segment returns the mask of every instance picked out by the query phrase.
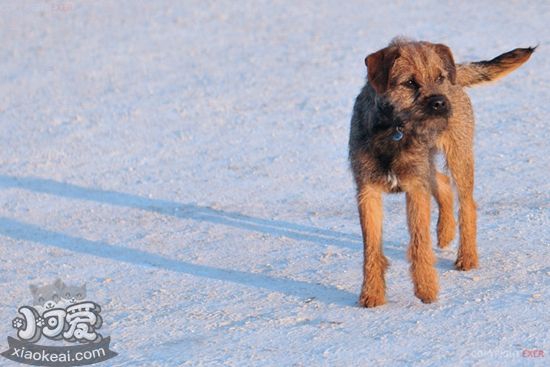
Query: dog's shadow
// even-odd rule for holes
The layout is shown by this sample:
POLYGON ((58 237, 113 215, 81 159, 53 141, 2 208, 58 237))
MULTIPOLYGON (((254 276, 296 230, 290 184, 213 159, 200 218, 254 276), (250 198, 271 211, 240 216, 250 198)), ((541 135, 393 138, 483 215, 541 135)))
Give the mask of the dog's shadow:
MULTIPOLYGON (((92 241, 48 230, 10 218, 0 217, 0 234, 19 240, 23 240, 122 262, 143 266, 150 266, 212 279, 237 283, 283 293, 305 299, 316 299, 321 302, 338 304, 346 306, 355 306, 358 295, 332 286, 286 278, 278 278, 258 273, 254 273, 195 264, 169 258, 153 253, 98 241, 92 241)), ((89 201, 122 207, 144 210, 184 219, 189 219, 253 231, 326 245, 331 244, 352 249, 360 249, 360 239, 353 235, 281 221, 263 219, 190 204, 177 203, 164 200, 145 198, 135 195, 84 187, 52 180, 32 177, 17 177, 0 175, 0 188, 17 188, 72 199, 89 201)))
MULTIPOLYGON (((84 187, 52 180, 32 177, 19 177, 0 175, 0 187, 22 189, 72 199, 89 201, 122 207, 144 210, 184 219, 188 219, 268 234, 275 236, 281 236, 322 245, 332 245, 359 251, 363 250, 360 236, 277 220, 269 220, 192 204, 185 204, 157 199, 146 198, 130 194, 84 187)), ((151 266, 213 279, 232 282, 279 292, 307 299, 313 297, 325 303, 335 303, 348 306, 356 304, 357 295, 334 287, 285 278, 277 278, 258 273, 252 273, 234 270, 223 269, 171 259, 152 253, 97 241, 91 241, 48 230, 8 218, 0 218, 0 233, 14 239, 30 241, 118 261, 144 266, 151 266)), ((404 249, 399 244, 386 242, 384 248, 390 258, 403 258, 404 249)), ((440 262, 438 266, 446 270, 453 265, 440 262)))

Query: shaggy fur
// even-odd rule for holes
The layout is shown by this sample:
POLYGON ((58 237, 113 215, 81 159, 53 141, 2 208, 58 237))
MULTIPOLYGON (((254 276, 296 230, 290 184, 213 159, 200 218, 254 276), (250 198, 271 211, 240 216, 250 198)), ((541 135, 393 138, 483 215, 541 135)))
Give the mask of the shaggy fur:
POLYGON ((450 178, 436 170, 433 156, 439 151, 443 153, 458 193, 460 238, 458 256, 455 265, 458 270, 469 270, 478 266, 476 242, 476 205, 473 197, 474 181, 474 166, 473 145, 474 119, 470 100, 463 87, 497 79, 509 73, 527 61, 534 49, 530 48, 512 50, 492 60, 456 65, 450 49, 446 45, 396 39, 387 47, 368 56, 365 60, 368 70, 368 80, 355 102, 351 124, 349 144, 349 158, 357 189, 357 200, 364 245, 363 283, 359 304, 369 307, 385 304, 385 273, 388 263, 382 248, 382 193, 405 192, 410 242, 408 252, 415 295, 425 303, 436 301, 438 293, 438 281, 430 236, 430 205, 432 194, 439 208, 437 231, 438 245, 442 248, 448 246, 455 236, 456 223, 453 212, 454 195, 450 178))

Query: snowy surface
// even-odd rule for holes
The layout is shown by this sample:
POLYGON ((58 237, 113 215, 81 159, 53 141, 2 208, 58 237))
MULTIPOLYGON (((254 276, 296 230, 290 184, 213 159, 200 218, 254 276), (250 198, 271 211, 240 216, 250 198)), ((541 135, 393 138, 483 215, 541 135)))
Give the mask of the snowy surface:
MULTIPOLYGON (((111 366, 402 366, 509 366, 550 365, 549 309, 550 249, 549 45, 550 2, 419 2, 306 1, 119 1, 39 2, 13 0, 0 3, 0 318, 0 348, 4 351, 16 308, 30 301, 29 283, 50 283, 58 276, 70 283, 87 282, 89 297, 102 305, 106 332, 119 356, 105 364, 111 366), (453 270, 457 242, 447 251, 436 250, 441 289, 439 302, 426 306, 414 297, 405 254, 408 239, 403 196, 385 197, 384 248, 392 264, 387 275, 388 304, 372 310, 357 307, 361 280, 362 247, 352 181, 347 162, 347 140, 352 103, 365 79, 364 57, 399 34, 449 44, 458 61, 487 59, 514 48, 541 44, 531 61, 498 83, 470 91, 476 113, 476 196, 479 207, 480 270, 464 273, 453 270), (542 358, 523 357, 525 349, 545 350, 542 358)), ((0 366, 14 364, 1 358, 0 366)))

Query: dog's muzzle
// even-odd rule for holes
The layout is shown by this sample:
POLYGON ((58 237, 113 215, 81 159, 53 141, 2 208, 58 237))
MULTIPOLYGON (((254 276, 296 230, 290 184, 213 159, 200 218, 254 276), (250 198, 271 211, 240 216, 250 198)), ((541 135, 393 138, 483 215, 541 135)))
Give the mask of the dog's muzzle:
POLYGON ((451 109, 449 100, 445 96, 441 95, 431 95, 426 100, 426 112, 431 115, 439 116, 444 117, 449 117, 451 109))

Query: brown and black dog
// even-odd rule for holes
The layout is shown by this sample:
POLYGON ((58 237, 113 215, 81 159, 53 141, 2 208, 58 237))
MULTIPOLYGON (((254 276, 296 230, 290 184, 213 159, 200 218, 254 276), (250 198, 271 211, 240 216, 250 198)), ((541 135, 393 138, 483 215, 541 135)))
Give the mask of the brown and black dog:
POLYGON ((453 211, 453 191, 450 178, 436 170, 433 157, 437 151, 443 152, 458 194, 460 239, 457 259, 455 265, 458 270, 469 270, 478 266, 476 242, 476 204, 473 197, 474 183, 474 157, 473 153, 474 119, 470 100, 463 88, 495 80, 511 72, 528 60, 535 48, 520 48, 503 54, 491 60, 462 64, 455 64, 451 51, 446 45, 400 39, 394 39, 389 46, 366 57, 365 62, 368 69, 368 80, 355 102, 351 124, 349 144, 349 158, 357 189, 357 200, 364 245, 363 283, 359 303, 369 308, 385 303, 385 273, 388 263, 382 248, 382 193, 405 192, 410 242, 408 252, 415 295, 425 303, 436 301, 438 293, 438 280, 430 237, 430 201, 433 194, 439 208, 437 228, 438 245, 442 248, 448 246, 455 236, 456 226, 453 211))

